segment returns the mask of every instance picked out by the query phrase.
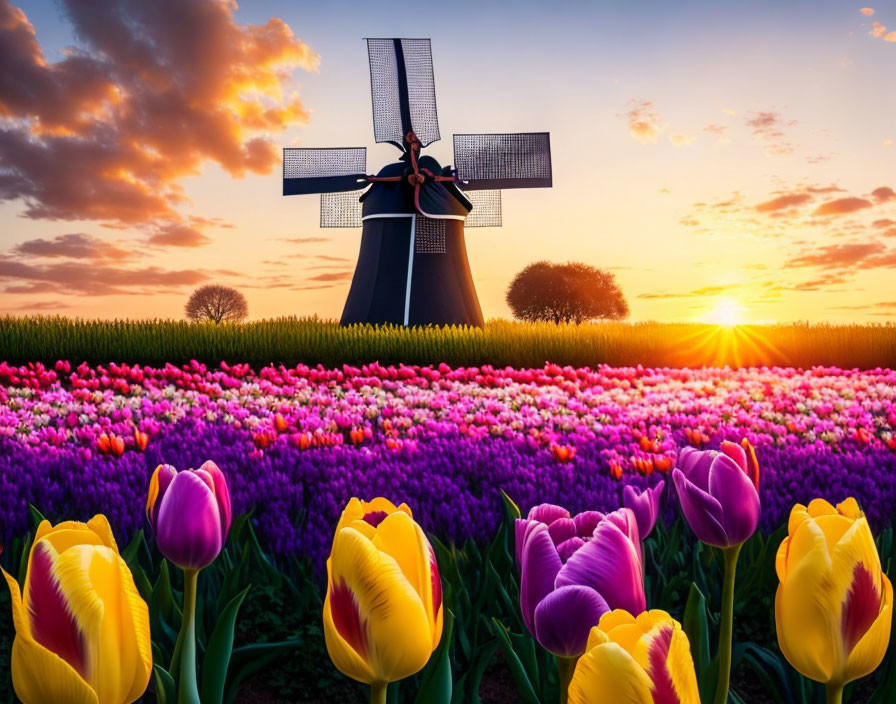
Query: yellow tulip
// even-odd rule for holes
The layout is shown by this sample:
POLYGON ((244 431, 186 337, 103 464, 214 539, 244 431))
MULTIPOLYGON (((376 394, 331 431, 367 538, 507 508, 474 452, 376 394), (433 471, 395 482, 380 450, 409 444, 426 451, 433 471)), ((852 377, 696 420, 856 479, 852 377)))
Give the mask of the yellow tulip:
POLYGON ((623 610, 614 610, 603 615, 598 625, 591 629, 585 653, 579 658, 568 692, 568 704, 608 704, 612 702, 631 704, 700 704, 696 677, 688 639, 680 624, 667 613, 660 610, 645 611, 636 617, 623 610))
POLYGON ((28 561, 23 597, 15 579, 4 571, 12 599, 13 620, 16 632, 12 650, 12 678, 16 693, 24 704, 130 704, 142 695, 149 682, 152 662, 148 608, 137 591, 130 571, 120 555, 107 519, 98 514, 87 523, 63 522, 54 527, 44 520, 38 527, 28 561))
POLYGON ((884 657, 890 637, 893 598, 892 584, 883 571, 870 528, 855 499, 850 498, 835 507, 823 499, 814 499, 807 507, 799 504, 792 509, 786 537, 777 552, 776 569, 780 582, 776 596, 775 611, 778 640, 781 650, 793 667, 805 676, 828 685, 829 690, 841 690, 844 684, 873 672, 884 657))
POLYGON ((384 498, 377 498, 368 503, 354 498, 347 505, 337 526, 330 557, 327 562, 328 586, 323 615, 326 645, 331 658, 341 672, 384 693, 386 684, 410 676, 423 668, 440 641, 443 621, 441 583, 433 549, 406 504, 396 506, 384 498))

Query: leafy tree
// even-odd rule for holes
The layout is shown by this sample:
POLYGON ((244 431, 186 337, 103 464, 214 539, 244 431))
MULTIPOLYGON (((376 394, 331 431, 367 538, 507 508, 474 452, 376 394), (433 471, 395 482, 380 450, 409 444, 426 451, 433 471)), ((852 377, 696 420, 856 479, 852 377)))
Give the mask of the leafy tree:
POLYGON ((613 273, 579 262, 570 262, 563 264, 540 261, 529 265, 517 274, 507 290, 506 300, 516 318, 527 321, 551 321, 555 323, 579 323, 597 318, 622 319, 628 316, 629 310, 624 296, 616 281, 613 273))
POLYGON ((211 321, 216 323, 227 322, 240 322, 248 316, 248 307, 245 297, 236 289, 220 285, 206 285, 195 290, 189 299, 185 307, 185 313, 187 318, 192 321, 211 321))

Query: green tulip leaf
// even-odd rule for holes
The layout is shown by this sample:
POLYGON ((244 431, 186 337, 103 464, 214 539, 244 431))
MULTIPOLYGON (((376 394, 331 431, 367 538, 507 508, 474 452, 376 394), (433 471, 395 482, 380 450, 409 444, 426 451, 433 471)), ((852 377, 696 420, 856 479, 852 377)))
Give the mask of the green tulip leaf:
POLYGON ((239 609, 251 586, 251 584, 234 597, 223 610, 216 623, 206 648, 204 661, 202 667, 201 690, 201 699, 204 704, 222 704, 224 695, 227 673, 233 646, 235 624, 239 609))
POLYGON ((33 505, 29 503, 28 506, 30 515, 32 522, 32 526, 35 530, 42 522, 48 520, 43 514, 40 510, 39 510, 33 505))
POLYGON ((170 673, 158 665, 153 665, 153 671, 157 704, 176 704, 177 700, 177 692, 175 682, 170 673))
POLYGON ((499 639, 520 699, 525 704, 540 704, 537 694, 522 662, 514 650, 505 627, 498 619, 492 618, 495 633, 499 639))
POLYGON ((431 660, 432 666, 427 673, 417 695, 416 702, 420 704, 451 704, 453 688, 451 661, 449 656, 455 618, 450 610, 445 609, 442 639, 439 647, 431 660))
POLYGON ((695 584, 691 582, 689 594, 682 621, 682 627, 688 638, 697 675, 701 698, 708 701, 713 691, 708 685, 704 676, 710 661, 710 652, 706 605, 705 597, 695 584))

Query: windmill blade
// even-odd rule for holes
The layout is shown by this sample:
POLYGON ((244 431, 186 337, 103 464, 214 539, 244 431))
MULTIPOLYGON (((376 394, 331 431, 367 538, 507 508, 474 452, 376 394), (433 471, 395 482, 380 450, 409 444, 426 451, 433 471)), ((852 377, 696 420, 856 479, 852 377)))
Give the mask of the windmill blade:
POLYGON ((435 93, 430 39, 401 39, 367 38, 368 47, 375 141, 393 143, 404 151, 404 137, 412 129, 424 147, 440 139, 435 93))
POLYGON ((340 192, 338 193, 322 193, 320 205, 320 228, 362 228, 362 206, 357 193, 353 192, 340 192))
POLYGON ((543 187, 552 187, 550 133, 536 133, 484 134, 454 134, 454 164, 461 187, 465 191, 474 190, 543 187))
POLYGON ((366 161, 366 148, 284 148, 283 165, 283 195, 293 195, 317 193, 333 193, 360 190, 367 186, 366 161))
POLYGON ((465 220, 464 228, 479 227, 502 227, 502 203, 500 190, 473 190, 464 194, 472 204, 473 208, 465 220))

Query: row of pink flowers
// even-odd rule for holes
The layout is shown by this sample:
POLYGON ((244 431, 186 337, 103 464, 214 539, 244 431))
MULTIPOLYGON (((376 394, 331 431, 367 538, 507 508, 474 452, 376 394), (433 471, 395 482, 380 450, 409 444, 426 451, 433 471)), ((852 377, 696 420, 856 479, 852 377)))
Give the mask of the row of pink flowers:
POLYGON ((680 430, 688 444, 699 446, 715 441, 720 426, 749 439, 753 444, 779 446, 816 444, 830 448, 896 448, 896 372, 889 370, 856 371, 831 368, 679 369, 545 367, 538 369, 497 369, 487 365, 467 368, 369 365, 331 369, 301 365, 291 368, 269 366, 257 371, 241 363, 212 369, 195 362, 181 368, 115 364, 92 366, 61 361, 51 368, 35 363, 19 367, 0 363, 0 434, 31 445, 70 445, 112 456, 145 449, 164 426, 186 419, 231 426, 250 432, 259 456, 279 442, 301 449, 332 446, 382 444, 391 449, 412 449, 417 442, 437 437, 521 439, 535 448, 548 447, 558 463, 575 461, 577 444, 601 437, 612 449, 606 458, 612 474, 666 472, 672 468, 677 452, 672 433, 680 430))

